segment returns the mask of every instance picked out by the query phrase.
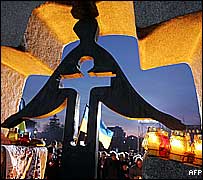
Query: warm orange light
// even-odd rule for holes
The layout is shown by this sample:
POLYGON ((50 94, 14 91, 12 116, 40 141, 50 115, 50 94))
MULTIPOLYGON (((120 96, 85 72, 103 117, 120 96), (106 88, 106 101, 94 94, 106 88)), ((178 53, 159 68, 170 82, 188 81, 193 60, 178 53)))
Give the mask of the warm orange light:
POLYGON ((75 78, 82 78, 83 76, 83 74, 81 73, 73 73, 75 74, 63 75, 62 78, 72 79, 75 78))
POLYGON ((200 134, 196 134, 194 137, 194 141, 193 145, 194 151, 194 160, 193 164, 197 165, 202 166, 202 135, 200 134))
POLYGON ((169 156, 170 149, 170 145, 168 136, 168 132, 163 130, 159 128, 149 127, 148 130, 147 134, 146 134, 142 143, 142 147, 146 150, 147 150, 149 155, 151 155, 163 157, 168 158, 169 156))
POLYGON ((55 109, 52 111, 46 114, 41 116, 35 117, 33 118, 40 119, 46 118, 52 116, 53 116, 53 115, 58 113, 62 111, 66 106, 67 108, 67 99, 65 99, 63 103, 55 109))
POLYGON ((146 134, 142 142, 142 146, 146 151, 148 148, 148 135, 146 134))
POLYGON ((98 73, 92 72, 87 73, 91 76, 89 77, 114 77, 117 75, 111 72, 100 72, 98 73))
POLYGON ((172 134, 169 140, 168 133, 168 132, 163 130, 159 128, 149 127, 147 132, 144 138, 142 143, 142 147, 146 150, 147 150, 149 156, 150 155, 157 156, 167 158, 185 163, 189 163, 199 165, 203 164, 202 163, 202 142, 201 135, 195 135, 194 140, 194 142, 191 146, 191 141, 190 134, 182 131, 172 131, 172 134))
POLYGON ((27 77, 34 74, 37 75, 51 75, 53 72, 53 70, 48 67, 38 58, 27 52, 23 52, 10 47, 1 46, 1 63, 13 69, 23 75, 27 77))
POLYGON ((180 153, 185 152, 185 147, 184 140, 181 138, 177 137, 173 137, 170 139, 171 151, 171 152, 179 154, 180 153))
POLYGON ((157 24, 153 31, 147 36, 139 40, 140 63, 143 70, 174 64, 183 63, 188 63, 189 65, 193 63, 192 61, 198 61, 201 59, 194 59, 195 52, 193 52, 201 49, 202 29, 202 12, 197 12, 193 13, 187 15, 181 16, 159 24, 157 24))
MULTIPOLYGON (((153 29, 147 36, 143 38, 138 40, 140 60, 141 69, 146 70, 159 67, 164 66, 175 64, 185 63, 189 65, 191 69, 196 89, 198 100, 200 115, 202 117, 202 11, 200 11, 175 18, 165 22, 155 25, 154 25, 153 29)), ((151 27, 147 28, 150 29, 151 27)))
POLYGON ((173 131, 172 130, 172 134, 170 138, 171 152, 171 153, 180 154, 178 155, 184 154, 187 150, 187 140, 188 136, 186 139, 185 133, 182 131, 175 131, 177 130, 173 131))
POLYGON ((168 132, 164 130, 161 129, 160 134, 160 139, 161 141, 159 149, 159 154, 161 157, 165 157, 167 158, 169 157, 170 147, 170 141, 168 136, 168 132))
POLYGON ((194 138, 194 152, 196 157, 201 158, 202 158, 202 142, 201 135, 195 135, 194 138))
POLYGON ((151 143, 155 143, 155 144, 159 143, 159 139, 157 135, 158 134, 156 134, 152 132, 150 132, 149 135, 149 142, 151 143))
POLYGON ((146 141, 145 139, 146 143, 147 149, 150 149, 159 150, 160 142, 161 144, 160 138, 161 137, 159 137, 157 132, 148 132, 147 134, 146 141))
MULTIPOLYGON (((99 15, 97 18, 100 30, 99 35, 118 34, 124 35, 128 35, 136 37, 135 23, 135 19, 133 3, 132 1, 102 1, 96 3, 98 9, 99 15)), ((79 39, 72 29, 78 20, 72 17, 71 12, 72 6, 68 5, 63 5, 57 4, 53 2, 48 2, 36 8, 35 8, 29 21, 32 22, 38 20, 42 22, 58 40, 62 44, 66 44, 79 39)))
POLYGON ((184 138, 180 136, 174 135, 173 134, 170 138, 170 148, 171 146, 169 157, 170 160, 181 161, 181 163, 185 154, 185 152, 186 146, 184 142, 184 138))
MULTIPOLYGON (((195 146, 195 151, 198 152, 202 151, 202 143, 196 143, 195 146)), ((202 153, 201 154, 202 156, 202 153)))
POLYGON ((5 128, 1 127, 1 134, 5 136, 6 138, 8 134, 9 133, 9 129, 7 128, 5 128))
POLYGON ((169 158, 172 160, 180 161, 183 162, 192 163, 193 161, 194 154, 192 153, 190 143, 190 138, 189 134, 181 131, 173 131, 171 136, 170 139, 170 146, 171 146, 169 158))

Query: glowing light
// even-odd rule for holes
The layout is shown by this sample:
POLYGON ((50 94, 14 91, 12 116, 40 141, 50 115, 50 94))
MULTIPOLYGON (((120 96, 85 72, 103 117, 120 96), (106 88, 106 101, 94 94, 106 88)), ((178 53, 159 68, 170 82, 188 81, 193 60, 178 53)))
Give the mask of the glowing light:
POLYGON ((159 141, 159 137, 158 139, 157 135, 153 134, 150 134, 150 136, 149 140, 153 142, 154 143, 158 142, 159 141))
POLYGON ((152 155, 167 158, 185 163, 189 163, 197 165, 201 165, 202 163, 202 136, 199 134, 194 136, 194 142, 191 146, 191 141, 190 134, 187 132, 180 131, 176 130, 172 131, 172 134, 169 140, 168 133, 168 132, 164 130, 159 128, 149 127, 147 132, 143 140, 142 145, 143 148, 148 151, 148 155, 152 155))
POLYGON ((87 73, 92 77, 96 77, 94 76, 99 77, 114 77, 117 75, 111 72, 100 72, 98 73, 92 72, 87 73))
MULTIPOLYGON (((62 111, 67 105, 67 99, 65 99, 63 103, 55 109, 52 111, 46 114, 36 117, 33 118, 37 119, 41 119, 49 117, 54 115, 62 111)), ((26 118, 28 118, 27 116, 26 118)))
POLYGON ((195 157, 194 164, 202 166, 202 135, 200 134, 198 134, 194 136, 194 141, 193 145, 195 157))
POLYGON ((197 157, 201 157, 202 159, 202 136, 200 133, 199 135, 195 135, 194 138, 194 150, 195 154, 197 157))
MULTIPOLYGON (((97 2, 97 7, 99 12, 99 16, 97 18, 100 30, 99 35, 115 34, 128 35, 136 37, 135 23, 135 19, 133 3, 132 1, 104 1, 102 2, 97 2)), ((77 20, 72 17, 71 13, 72 6, 68 5, 62 5, 51 2, 47 2, 36 8, 34 10, 30 19, 30 22, 36 21, 36 18, 44 24, 57 38, 60 44, 66 44, 74 41, 78 39, 77 35, 73 31, 68 29, 73 27, 77 21, 77 20)), ((28 26, 29 29, 34 26, 28 26)))
POLYGON ((202 144, 199 143, 195 145, 195 151, 202 151, 202 144))
POLYGON ((182 140, 179 140, 175 138, 173 139, 172 139, 170 143, 173 151, 178 150, 184 150, 184 144, 182 140))
POLYGON ((146 138, 144 140, 143 145, 144 145, 146 149, 151 149, 156 150, 158 151, 160 146, 161 140, 160 142, 160 138, 157 133, 158 132, 148 132, 146 138))
POLYGON ((189 138, 184 132, 180 131, 173 131, 171 136, 170 139, 170 146, 171 146, 169 158, 172 160, 174 160, 182 162, 192 162, 191 158, 188 157, 193 156, 192 152, 191 154, 191 149, 189 145, 189 138))
POLYGON ((13 69, 23 75, 27 77, 30 75, 34 74, 37 75, 51 75, 53 72, 53 70, 46 66, 42 61, 42 60, 34 56, 27 52, 22 52, 13 48, 9 47, 1 46, 1 59, 2 64, 3 64, 13 69))

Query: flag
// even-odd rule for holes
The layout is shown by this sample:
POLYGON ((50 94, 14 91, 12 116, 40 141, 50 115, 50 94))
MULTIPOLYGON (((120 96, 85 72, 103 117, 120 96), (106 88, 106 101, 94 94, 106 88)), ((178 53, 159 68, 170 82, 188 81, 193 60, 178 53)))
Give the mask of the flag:
MULTIPOLYGON (((16 126, 18 128, 20 133, 24 133, 26 130, 26 125, 24 120, 23 122, 22 122, 16 126)), ((19 111, 21 111, 25 106, 25 101, 22 97, 19 105, 19 111)))
MULTIPOLYGON (((112 137, 113 137, 113 131, 109 130, 101 119, 101 103, 99 103, 98 108, 97 120, 100 120, 99 136, 99 140, 103 145, 105 149, 108 149, 110 145, 112 137)), ((87 105, 85 108, 85 112, 83 117, 81 125, 80 130, 81 131, 85 133, 87 133, 87 127, 88 119, 88 115, 89 109, 87 105)))
POLYGON ((83 116, 82 122, 80 127, 80 131, 86 133, 87 133, 87 129, 88 115, 89 110, 87 105, 86 105, 85 109, 84 113, 85 112, 83 116))
POLYGON ((24 120, 23 122, 22 122, 18 125, 16 126, 19 130, 20 133, 24 133, 26 130, 26 125, 24 120))
POLYGON ((113 131, 109 130, 106 126, 102 120, 100 122, 99 136, 99 140, 103 145, 105 149, 108 149, 110 145, 113 135, 114 134, 113 131))

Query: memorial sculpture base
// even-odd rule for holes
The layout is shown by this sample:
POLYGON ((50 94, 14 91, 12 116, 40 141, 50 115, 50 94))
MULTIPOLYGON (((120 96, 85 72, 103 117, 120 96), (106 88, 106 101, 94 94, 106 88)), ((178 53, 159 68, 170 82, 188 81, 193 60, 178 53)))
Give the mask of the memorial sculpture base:
POLYGON ((202 179, 202 167, 193 165, 191 164, 184 164, 181 162, 176 161, 172 160, 163 159, 159 157, 157 157, 149 156, 145 154, 143 161, 143 179, 202 179))
POLYGON ((90 149, 90 147, 77 145, 78 146, 69 146, 67 150, 63 152, 63 159, 61 171, 61 175, 60 179, 89 179, 89 178, 93 179, 95 175, 95 171, 94 173, 95 168, 95 164, 92 164, 93 161, 92 160, 93 157, 95 152, 91 152, 90 149))

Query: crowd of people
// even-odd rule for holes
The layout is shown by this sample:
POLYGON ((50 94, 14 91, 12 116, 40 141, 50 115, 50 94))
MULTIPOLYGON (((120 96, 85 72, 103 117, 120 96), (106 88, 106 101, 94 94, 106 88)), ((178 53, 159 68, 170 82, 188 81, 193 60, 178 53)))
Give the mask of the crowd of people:
POLYGON ((54 142, 53 140, 50 146, 48 146, 48 154, 46 166, 45 175, 45 179, 58 179, 58 176, 60 172, 60 170, 62 159, 61 160, 62 156, 62 147, 60 147, 58 146, 58 142, 54 140, 54 142))
POLYGON ((141 155, 139 154, 138 154, 134 156, 128 156, 130 155, 126 152, 117 153, 113 151, 112 151, 108 154, 104 151, 99 153, 98 170, 98 179, 142 179, 142 162, 143 160, 141 155))
MULTIPOLYGON (((142 179, 142 157, 140 154, 134 155, 129 155, 129 153, 125 152, 117 153, 114 151, 110 151, 109 155, 107 152, 103 151, 99 152, 98 161, 97 175, 98 179, 142 179)), ((49 147, 48 145, 48 154, 46 168, 45 175, 45 179, 57 179, 59 174, 60 174, 61 161, 62 153, 62 147, 57 146, 57 141, 53 141, 49 147)))

